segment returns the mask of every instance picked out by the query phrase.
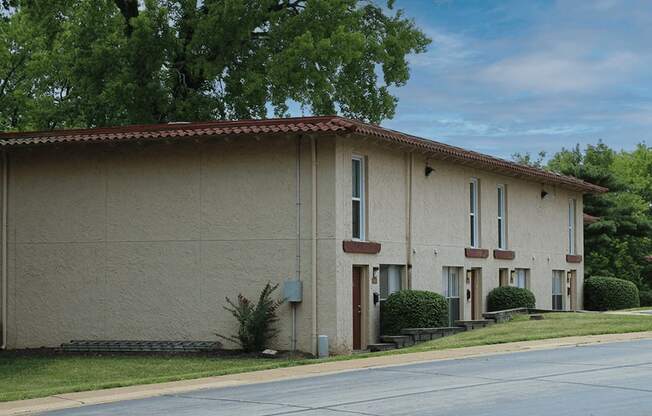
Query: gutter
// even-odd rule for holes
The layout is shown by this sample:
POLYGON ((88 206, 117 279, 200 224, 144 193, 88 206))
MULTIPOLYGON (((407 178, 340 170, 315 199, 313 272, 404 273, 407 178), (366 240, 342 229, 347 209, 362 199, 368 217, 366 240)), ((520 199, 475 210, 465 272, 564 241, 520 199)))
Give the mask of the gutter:
MULTIPOLYGON (((295 180, 296 192, 295 199, 296 233, 295 278, 297 281, 301 281, 301 146, 302 134, 297 137, 296 151, 295 172, 295 180)), ((297 306, 295 302, 292 302, 291 306, 292 310, 292 338, 291 342, 293 351, 297 351, 297 306)))
POLYGON ((312 345, 312 351, 313 355, 317 355, 317 342, 318 338, 317 333, 318 329, 317 324, 317 274, 317 166, 316 147, 315 136, 310 137, 311 149, 311 177, 312 181, 311 192, 311 228, 311 291, 312 310, 311 317, 312 345))
POLYGON ((1 236, 1 260, 2 264, 1 275, 2 309, 2 343, 0 347, 3 350, 7 348, 7 317, 8 305, 7 282, 8 278, 7 251, 7 219, 8 203, 7 199, 8 193, 8 157, 7 152, 2 152, 2 189, 1 236))
POLYGON ((411 288, 411 281, 412 249, 412 199, 413 169, 414 153, 409 151, 408 155, 407 175, 407 186, 406 209, 406 281, 405 287, 409 289, 411 288))

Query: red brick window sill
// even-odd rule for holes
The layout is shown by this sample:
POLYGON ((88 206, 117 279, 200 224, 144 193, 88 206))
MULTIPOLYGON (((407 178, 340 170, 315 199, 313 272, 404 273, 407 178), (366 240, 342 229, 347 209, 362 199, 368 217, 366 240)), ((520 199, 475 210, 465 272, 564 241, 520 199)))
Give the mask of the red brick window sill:
POLYGON ((489 256, 489 250, 487 249, 473 248, 465 248, 465 256, 468 258, 488 258, 489 256))
POLYGON ((566 261, 569 263, 581 263, 583 259, 582 256, 583 255, 566 255, 566 261))
POLYGON ((343 251, 347 253, 370 254, 378 254, 381 250, 381 244, 376 242, 362 241, 349 240, 345 240, 343 243, 343 251))
POLYGON ((506 260, 511 260, 515 259, 515 252, 510 250, 506 250, 497 249, 493 250, 493 256, 495 259, 506 260))

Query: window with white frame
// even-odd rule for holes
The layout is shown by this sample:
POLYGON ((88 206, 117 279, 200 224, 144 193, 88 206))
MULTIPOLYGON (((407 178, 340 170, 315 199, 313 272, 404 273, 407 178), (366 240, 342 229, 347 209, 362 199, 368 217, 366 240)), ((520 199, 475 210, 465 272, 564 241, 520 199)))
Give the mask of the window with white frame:
POLYGON ((474 248, 479 247, 479 217, 478 186, 479 186, 477 178, 472 178, 469 183, 469 202, 470 204, 469 209, 470 231, 470 246, 474 248))
POLYGON ((565 281, 564 274, 565 272, 562 270, 553 270, 552 283, 552 310, 564 310, 563 299, 563 289, 565 281))
POLYGON ((364 177, 365 173, 364 168, 364 159, 361 157, 353 156, 352 161, 352 239, 363 240, 365 239, 365 200, 364 177))
POLYGON ((462 273, 461 268, 455 267, 443 267, 442 280, 442 291, 448 302, 449 318, 449 326, 454 326, 455 321, 460 319, 460 285, 461 281, 460 277, 462 273))
POLYGON ((502 250, 507 249, 506 232, 506 202, 505 185, 497 185, 497 210, 498 214, 497 218, 498 228, 498 248, 502 250))
POLYGON ((515 269, 515 278, 514 285, 519 288, 528 288, 528 281, 529 269, 525 269, 521 268, 519 269, 515 269))
POLYGON ((402 289, 402 275, 403 265, 380 265, 379 275, 380 273, 380 299, 385 300, 390 295, 402 289))
POLYGON ((576 250, 576 223, 576 200, 570 198, 568 208, 568 254, 574 255, 576 250))

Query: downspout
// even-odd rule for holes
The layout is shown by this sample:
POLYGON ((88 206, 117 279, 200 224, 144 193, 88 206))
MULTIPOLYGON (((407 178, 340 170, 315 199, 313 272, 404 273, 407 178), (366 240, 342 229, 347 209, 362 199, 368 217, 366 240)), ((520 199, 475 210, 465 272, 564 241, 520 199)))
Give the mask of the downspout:
POLYGON ((317 281, 317 207, 317 168, 316 145, 314 135, 311 139, 311 177, 312 181, 311 192, 311 224, 312 228, 311 233, 311 296, 312 294, 311 303, 312 311, 311 315, 312 337, 312 354, 317 355, 317 323, 318 325, 317 316, 317 281))
POLYGON ((413 179, 412 181, 413 167, 413 154, 411 151, 408 155, 408 161, 406 176, 407 174, 407 187, 406 210, 406 283, 406 287, 411 289, 411 278, 412 256, 412 187, 413 179))
POLYGON ((2 212, 1 225, 2 229, 1 234, 1 257, 2 267, 1 271, 2 311, 2 344, 0 347, 3 350, 7 348, 7 326, 8 296, 7 291, 8 269, 7 260, 8 256, 7 241, 7 218, 8 204, 7 200, 8 192, 7 188, 8 184, 8 157, 6 152, 2 152, 2 212))
MULTIPOLYGON (((296 226, 296 246, 295 269, 295 279, 299 281, 301 280, 301 171, 301 143, 302 137, 300 134, 297 139, 296 150, 295 176, 296 192, 295 196, 296 226)), ((291 303, 292 313, 292 351, 296 351, 297 347, 297 304, 294 302, 291 303)))

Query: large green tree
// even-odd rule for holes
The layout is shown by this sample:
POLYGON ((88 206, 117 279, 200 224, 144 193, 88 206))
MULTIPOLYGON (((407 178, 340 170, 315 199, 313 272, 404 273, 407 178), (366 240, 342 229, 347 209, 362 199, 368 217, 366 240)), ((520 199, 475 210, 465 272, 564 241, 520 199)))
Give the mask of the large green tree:
POLYGON ((118 124, 264 117, 270 114, 285 115, 293 103, 314 114, 342 114, 375 122, 393 116, 396 104, 391 88, 404 85, 409 78, 408 55, 424 51, 430 41, 400 10, 393 10, 393 1, 382 4, 358 0, 0 0, 0 129, 23 129, 113 125, 118 124))

